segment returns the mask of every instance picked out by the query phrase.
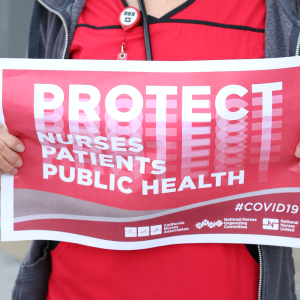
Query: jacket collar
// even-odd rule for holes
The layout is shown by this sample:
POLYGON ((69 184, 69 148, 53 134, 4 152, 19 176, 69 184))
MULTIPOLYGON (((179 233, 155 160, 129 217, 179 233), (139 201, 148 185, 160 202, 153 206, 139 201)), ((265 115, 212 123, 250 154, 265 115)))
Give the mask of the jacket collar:
POLYGON ((58 13, 63 16, 67 23, 68 27, 73 24, 73 16, 75 16, 76 21, 78 20, 77 15, 80 14, 85 4, 86 0, 37 0, 40 4, 53 12, 57 14, 58 13))
POLYGON ((298 6, 297 8, 298 1, 296 0, 277 0, 280 4, 284 10, 286 14, 292 23, 297 26, 300 26, 300 23, 299 16, 300 10, 298 6))
POLYGON ((44 0, 36 0, 42 4, 45 4, 55 10, 58 11, 64 10, 67 7, 71 5, 75 2, 78 2, 78 0, 44 0))

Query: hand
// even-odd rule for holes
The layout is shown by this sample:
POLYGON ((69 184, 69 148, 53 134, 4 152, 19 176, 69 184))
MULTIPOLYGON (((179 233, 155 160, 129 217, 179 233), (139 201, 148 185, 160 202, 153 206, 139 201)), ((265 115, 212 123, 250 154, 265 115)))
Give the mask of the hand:
POLYGON ((18 152, 23 152, 25 149, 24 144, 16 137, 10 134, 4 126, 0 123, 0 176, 4 173, 15 175, 18 173, 18 168, 20 168, 23 164, 22 160, 18 152))
MULTIPOLYGON (((300 158, 300 141, 296 147, 295 156, 298 158, 300 158)), ((300 162, 298 164, 300 167, 300 162)))

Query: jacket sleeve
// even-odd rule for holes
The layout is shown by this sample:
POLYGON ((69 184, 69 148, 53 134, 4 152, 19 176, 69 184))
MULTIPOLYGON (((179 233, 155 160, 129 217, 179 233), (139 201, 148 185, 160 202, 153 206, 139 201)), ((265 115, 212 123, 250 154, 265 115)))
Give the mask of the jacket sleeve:
POLYGON ((51 265, 50 242, 48 241, 33 241, 20 267, 18 275, 13 290, 12 296, 12 300, 45 300, 47 295, 48 289, 48 284, 49 278, 51 271, 51 265))
MULTIPOLYGON (((34 3, 29 32, 27 57, 39 59, 45 58, 52 59, 59 59, 63 57, 65 51, 68 58, 68 48, 71 42, 71 38, 74 33, 80 13, 85 4, 85 0, 76 0, 56 1, 56 7, 51 7, 50 3, 54 5, 55 1, 43 0, 43 5, 36 0, 34 3), (70 37, 65 35, 70 33, 70 37)), ((20 267, 13 291, 12 296, 12 300, 45 300, 48 292, 48 283, 51 271, 51 255, 50 251, 54 242, 50 241, 33 241, 20 267)))

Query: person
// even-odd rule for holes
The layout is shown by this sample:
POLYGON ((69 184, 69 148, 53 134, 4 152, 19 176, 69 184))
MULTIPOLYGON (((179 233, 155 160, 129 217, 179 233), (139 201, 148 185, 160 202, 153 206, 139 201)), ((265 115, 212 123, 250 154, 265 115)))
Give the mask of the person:
MULTIPOLYGON (((114 251, 89 247, 68 243, 48 241, 33 241, 31 246, 22 263, 13 292, 12 299, 45 299, 49 300, 72 299, 210 299, 233 299, 292 300, 296 299, 292 250, 286 247, 216 244, 194 244, 174 245, 143 250, 129 251, 114 251)), ((299 51, 300 0, 212 0, 208 2, 199 0, 145 0, 148 13, 154 60, 175 60, 242 59, 280 57, 298 55, 299 51)), ((120 13, 127 5, 138 7, 137 0, 64 0, 37 0, 34 5, 29 37, 28 58, 116 59, 125 34, 117 21, 120 13)), ((0 172, 16 175, 23 163, 20 155, 24 150, 24 144, 18 138, 10 135, 2 125, 0 131, 0 172)), ((126 37, 128 60, 146 60, 141 27, 137 27, 126 37)), ((300 159, 300 147, 299 143, 294 154, 300 159)))

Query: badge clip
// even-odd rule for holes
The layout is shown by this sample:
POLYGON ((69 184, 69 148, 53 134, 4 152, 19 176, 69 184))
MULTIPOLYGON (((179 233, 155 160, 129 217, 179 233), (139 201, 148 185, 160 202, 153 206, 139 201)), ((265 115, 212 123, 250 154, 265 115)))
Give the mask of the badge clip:
POLYGON ((125 41, 124 41, 121 46, 121 51, 118 55, 118 58, 116 59, 121 60, 127 60, 127 53, 125 52, 126 46, 126 45, 125 41))
POLYGON ((121 12, 119 20, 121 25, 125 32, 125 35, 124 40, 121 46, 121 53, 119 53, 117 59, 120 60, 127 60, 127 53, 125 52, 126 48, 126 43, 125 45, 126 37, 126 33, 131 31, 140 23, 141 19, 141 14, 139 10, 134 7, 127 7, 121 12))

